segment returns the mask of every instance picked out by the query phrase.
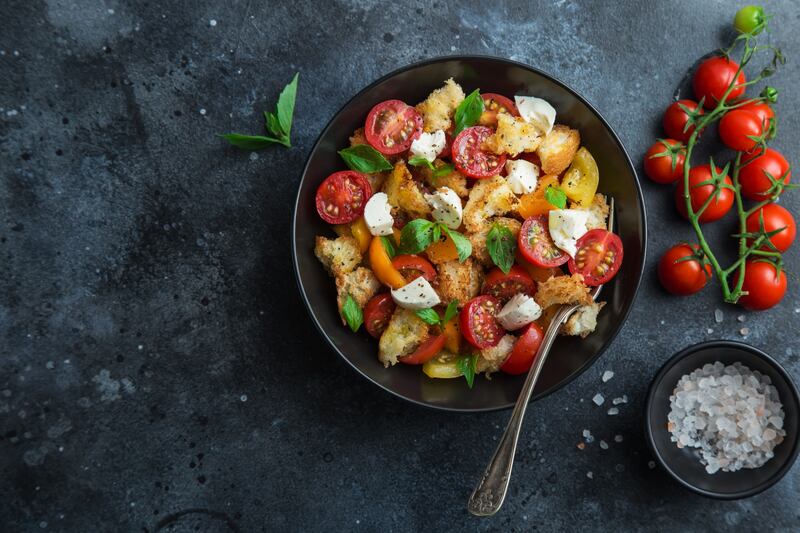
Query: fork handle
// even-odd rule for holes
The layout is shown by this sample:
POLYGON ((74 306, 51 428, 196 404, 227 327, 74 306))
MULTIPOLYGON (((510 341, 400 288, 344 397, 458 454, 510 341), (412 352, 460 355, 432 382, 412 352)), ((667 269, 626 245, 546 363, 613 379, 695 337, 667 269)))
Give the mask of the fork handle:
POLYGON ((470 497, 468 504, 469 512, 477 516, 490 516, 496 513, 503 504, 507 491, 519 436, 527 406, 547 356, 561 326, 578 307, 574 305, 562 307, 556 314, 545 333, 531 369, 528 373, 522 389, 518 397, 508 424, 493 456, 484 472, 480 481, 470 497))

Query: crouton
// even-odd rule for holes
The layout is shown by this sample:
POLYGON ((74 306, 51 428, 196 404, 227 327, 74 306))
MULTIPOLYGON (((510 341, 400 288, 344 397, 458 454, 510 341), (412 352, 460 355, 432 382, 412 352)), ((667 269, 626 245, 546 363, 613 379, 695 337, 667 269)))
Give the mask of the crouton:
POLYGON ((583 277, 579 274, 574 274, 570 276, 565 275, 553 277, 538 284, 537 291, 534 298, 543 310, 555 304, 580 304, 587 305, 592 303, 592 299, 589 293, 589 288, 584 284, 583 277))
POLYGON ((516 209, 518 201, 516 196, 504 178, 500 176, 478 180, 471 190, 466 204, 463 211, 463 224, 469 232, 477 232, 487 226, 489 218, 505 214, 516 209))
POLYGON ((489 221, 480 231, 467 235, 472 245, 472 256, 486 267, 492 267, 493 263, 486 246, 486 239, 489 232, 495 223, 505 227, 510 230, 516 242, 522 224, 516 219, 504 217, 497 217, 489 221))
MULTIPOLYGON (((353 297, 356 302, 362 309, 367 303, 378 291, 382 286, 370 269, 364 267, 360 267, 349 273, 335 276, 335 281, 337 292, 337 303, 340 315, 348 294, 353 297)), ((347 323, 346 322, 342 316, 343 323, 347 323)))
POLYGON ((353 133, 349 138, 350 146, 363 145, 367 145, 369 144, 367 140, 365 135, 365 131, 363 127, 359 127, 361 128, 356 129, 353 133))
POLYGON ((534 152, 542 141, 541 133, 537 128, 520 117, 515 117, 501 112, 498 116, 498 124, 495 133, 486 138, 482 145, 482 149, 498 154, 508 154, 514 157, 522 152, 534 152))
POLYGON ((500 340, 498 344, 493 347, 487 348, 479 351, 479 357, 477 363, 477 372, 482 372, 489 373, 498 371, 500 367, 504 363, 511 353, 517 338, 509 334, 505 334, 500 340))
POLYGON ((436 289, 443 303, 447 303, 457 299, 460 307, 479 293, 483 280, 483 274, 482 269, 478 263, 469 258, 461 264, 457 260, 441 263, 436 266, 438 273, 436 289))
POLYGON ((446 81, 444 86, 435 90, 428 96, 426 100, 416 106, 417 111, 423 116, 423 128, 425 132, 433 132, 437 130, 449 130, 452 124, 452 117, 457 107, 464 100, 465 95, 461 87, 451 78, 446 81))
POLYGON ((541 168, 544 174, 559 174, 565 170, 571 163, 580 145, 580 135, 578 130, 572 129, 564 125, 555 125, 553 129, 544 138, 536 151, 541 161, 541 168))
POLYGON ((607 222, 610 209, 608 204, 607 204, 605 195, 599 193, 596 194, 592 203, 589 207, 582 207, 578 204, 574 202, 570 202, 570 209, 583 209, 589 211, 589 217, 586 225, 588 230, 595 229, 607 229, 607 222))
MULTIPOLYGON (((415 167, 413 172, 429 186, 433 189, 443 187, 447 187, 454 191, 460 197, 467 197, 469 193, 467 186, 467 180, 465 176, 456 170, 453 171, 446 175, 438 177, 433 177, 433 171, 424 166, 415 167)), ((436 168, 446 165, 442 160, 436 159, 433 163, 436 168)))
POLYGON ((597 323, 597 317, 599 312, 605 304, 605 302, 597 302, 579 307, 572 315, 562 327, 560 332, 565 335, 578 336, 584 338, 595 330, 597 323))
POLYGON ((411 354, 417 347, 429 337, 429 326, 416 315, 413 311, 398 307, 392 316, 384 332, 379 339, 379 360, 387 367, 396 364, 400 357, 411 354))
POLYGON ((430 206, 426 200, 423 192, 418 184, 413 178, 404 161, 398 161, 389 175, 383 186, 383 191, 387 194, 389 204, 405 212, 412 218, 427 218, 431 211, 430 206))
POLYGON ((333 240, 317 235, 314 253, 332 276, 339 276, 347 274, 351 272, 358 266, 362 259, 362 256, 357 242, 352 236, 341 236, 333 240))

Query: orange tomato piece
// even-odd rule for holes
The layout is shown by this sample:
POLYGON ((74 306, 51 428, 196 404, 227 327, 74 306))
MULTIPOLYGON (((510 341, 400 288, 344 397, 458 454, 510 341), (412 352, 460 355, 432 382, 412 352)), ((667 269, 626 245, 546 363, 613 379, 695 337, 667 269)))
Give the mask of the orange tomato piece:
POLYGON ((551 210, 557 208, 545 199, 544 192, 548 186, 559 186, 559 181, 558 176, 554 175, 545 175, 540 179, 536 190, 531 193, 524 194, 520 197, 519 210, 520 215, 526 218, 546 214, 551 210))
POLYGON ((461 337, 458 324, 458 314, 456 316, 445 324, 443 332, 445 336, 445 348, 450 352, 454 354, 460 354, 460 341, 461 337))
POLYGON ((444 239, 430 245, 425 251, 426 254, 431 261, 432 262, 437 264, 458 259, 458 253, 454 243, 450 237, 446 236, 444 239))
POLYGON ((391 259, 385 249, 380 237, 374 237, 371 242, 369 248, 369 258, 371 267, 377 279, 393 289, 398 289, 407 284, 401 273, 392 265, 391 259))

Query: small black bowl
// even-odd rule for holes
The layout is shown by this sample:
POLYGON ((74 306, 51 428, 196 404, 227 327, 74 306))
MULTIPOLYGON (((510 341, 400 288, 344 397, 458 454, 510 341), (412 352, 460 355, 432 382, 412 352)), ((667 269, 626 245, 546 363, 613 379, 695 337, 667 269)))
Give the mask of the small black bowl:
POLYGON ((780 480, 791 468, 800 450, 798 427, 800 423, 800 394, 791 377, 781 365, 766 353, 746 344, 733 341, 709 341, 691 346, 678 353, 667 361, 656 375, 648 392, 645 422, 647 439, 654 455, 663 468, 683 486, 701 495, 713 498, 729 500, 749 497, 764 491, 780 480), (690 448, 679 449, 671 440, 667 425, 670 406, 670 396, 681 377, 706 364, 717 361, 729 366, 738 361, 749 368, 769 376, 777 390, 785 413, 784 428, 787 433, 783 441, 774 449, 775 456, 759 468, 709 474, 705 470, 696 451, 690 448))

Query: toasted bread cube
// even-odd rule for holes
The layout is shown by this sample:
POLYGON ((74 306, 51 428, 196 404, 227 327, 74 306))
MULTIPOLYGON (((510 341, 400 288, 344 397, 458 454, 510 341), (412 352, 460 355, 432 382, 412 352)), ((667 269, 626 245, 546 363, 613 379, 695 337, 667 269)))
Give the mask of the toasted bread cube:
POLYGON ((479 351, 479 357, 477 363, 477 372, 485 372, 487 375, 498 370, 510 355, 516 342, 517 338, 509 334, 505 334, 500 340, 498 344, 493 347, 487 348, 479 351))
POLYGON ((347 274, 351 272, 360 264, 362 257, 357 241, 351 236, 341 236, 333 240, 317 235, 314 253, 332 276, 339 276, 347 274))
POLYGON ((389 175, 383 186, 383 191, 387 194, 389 203, 408 214, 412 218, 425 218, 430 215, 431 209, 421 189, 410 173, 404 161, 398 161, 389 175))
POLYGON ((363 145, 367 145, 369 144, 367 140, 365 135, 365 131, 363 127, 359 127, 361 128, 356 129, 353 133, 349 138, 350 146, 363 145))
POLYGON ((492 267, 494 264, 488 252, 486 245, 486 239, 491 228, 496 223, 509 229, 516 241, 522 224, 516 219, 504 217, 495 217, 479 231, 468 235, 468 237, 472 245, 472 256, 480 262, 484 267, 492 267))
POLYGON ((565 275, 553 277, 545 281, 538 283, 537 290, 534 298, 543 310, 555 304, 580 304, 587 305, 592 303, 593 301, 589 293, 589 288, 584 284, 583 277, 579 274, 574 274, 570 276, 565 275))
MULTIPOLYGON (((467 197, 469 193, 467 186, 467 180, 465 176, 456 170, 453 171, 446 175, 433 178, 433 171, 425 166, 415 167, 416 175, 420 177, 427 185, 433 189, 443 187, 447 187, 454 191, 460 197, 467 197)), ((436 159, 433 163, 436 168, 446 165, 442 160, 436 159)))
POLYGON ((584 338, 595 330, 597 323, 597 317, 605 302, 593 302, 593 303, 579 307, 561 328, 561 333, 566 335, 577 336, 584 338))
POLYGON ((392 316, 384 332, 379 339, 379 360, 387 367, 396 364, 399 358, 411 354, 423 342, 429 337, 429 326, 417 316, 413 311, 398 307, 392 316))
POLYGON ((570 202, 570 209, 584 209, 589 211, 589 217, 586 225, 588 230, 595 229, 607 229, 607 222, 610 210, 610 208, 606 201, 606 196, 597 192, 591 205, 587 207, 582 207, 578 204, 574 202, 570 202))
POLYGON ((442 263, 436 265, 438 273, 438 284, 437 289, 443 304, 447 304, 453 300, 457 300, 459 308, 479 293, 483 280, 483 271, 479 264, 470 258, 462 263, 456 260, 442 263))
MULTIPOLYGON (((335 280, 337 292, 337 303, 340 315, 348 294, 352 297, 362 310, 367 303, 380 289, 381 285, 370 269, 364 267, 360 267, 352 272, 345 274, 336 276, 335 280)), ((343 324, 347 323, 342 316, 343 324)))
POLYGON ((477 232, 486 227, 491 217, 503 215, 516 209, 518 201, 516 196, 505 179, 500 176, 478 180, 471 190, 463 212, 463 223, 468 232, 477 232))
POLYGON ((578 130, 570 128, 564 125, 555 125, 553 129, 544 138, 536 151, 541 161, 541 167, 544 174, 559 174, 565 170, 571 163, 580 145, 580 135, 578 130))
POLYGON ((483 142, 482 148, 496 154, 508 154, 513 157, 523 152, 534 152, 542 141, 541 133, 536 126, 527 122, 520 117, 514 117, 505 113, 497 114, 498 122, 496 131, 483 142))
POLYGON ((425 132, 433 132, 437 130, 441 130, 446 131, 451 127, 453 114, 458 106, 464 99, 465 95, 461 87, 451 78, 446 81, 444 86, 435 90, 428 96, 426 100, 416 106, 417 111, 423 116, 423 128, 425 132))

